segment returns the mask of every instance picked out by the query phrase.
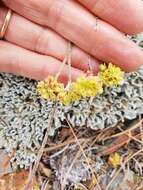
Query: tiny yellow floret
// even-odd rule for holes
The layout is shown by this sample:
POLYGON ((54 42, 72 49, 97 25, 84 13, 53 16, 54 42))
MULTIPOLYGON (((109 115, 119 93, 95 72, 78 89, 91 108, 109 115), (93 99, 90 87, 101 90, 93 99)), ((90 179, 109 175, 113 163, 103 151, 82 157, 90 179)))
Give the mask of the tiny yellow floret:
POLYGON ((100 65, 100 69, 99 76, 105 86, 111 87, 116 86, 121 84, 124 78, 124 73, 120 68, 116 66, 111 63, 109 63, 108 66, 104 64, 100 65))
POLYGON ((117 153, 113 153, 115 154, 110 155, 108 160, 109 164, 113 166, 115 168, 117 168, 121 163, 121 156, 117 153))

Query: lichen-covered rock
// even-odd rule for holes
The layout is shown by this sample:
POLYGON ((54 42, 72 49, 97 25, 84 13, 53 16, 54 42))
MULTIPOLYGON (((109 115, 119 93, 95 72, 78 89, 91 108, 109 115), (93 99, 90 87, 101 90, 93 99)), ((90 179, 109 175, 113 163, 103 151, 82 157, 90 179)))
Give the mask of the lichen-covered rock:
MULTIPOLYGON (((35 87, 36 87, 36 82, 22 77, 18 77, 14 75, 1 73, 0 76, 0 148, 3 148, 9 153, 13 152, 13 150, 16 150, 15 156, 11 159, 14 161, 21 167, 26 167, 30 165, 35 159, 37 150, 40 148, 43 137, 44 131, 47 127, 49 119, 49 115, 54 103, 42 99, 37 95, 35 87)), ((51 130, 49 131, 49 135, 53 135, 56 129, 61 128, 64 123, 65 125, 65 120, 68 120, 73 127, 78 126, 85 126, 95 130, 111 127, 115 126, 119 121, 123 121, 127 119, 131 120, 135 118, 139 115, 143 114, 143 65, 138 72, 129 73, 125 75, 125 80, 121 86, 114 88, 110 89, 106 87, 104 90, 104 94, 97 96, 96 98, 84 99, 77 101, 70 105, 66 106, 59 104, 57 105, 53 124, 51 130)))

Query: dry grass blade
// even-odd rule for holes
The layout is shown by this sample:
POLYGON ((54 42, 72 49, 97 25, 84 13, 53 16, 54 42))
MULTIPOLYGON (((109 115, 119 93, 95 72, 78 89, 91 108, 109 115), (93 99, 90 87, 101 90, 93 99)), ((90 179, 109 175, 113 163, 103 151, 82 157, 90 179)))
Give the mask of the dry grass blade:
POLYGON ((43 184, 41 188, 41 190, 46 190, 48 187, 49 181, 47 179, 43 184))
POLYGON ((113 145, 111 145, 106 148, 101 152, 97 153, 97 156, 103 156, 108 155, 114 152, 124 145, 130 141, 129 137, 127 136, 129 135, 125 135, 125 134, 121 136, 116 139, 115 140, 112 144, 113 145))
MULTIPOLYGON (((55 78, 58 79, 66 63, 69 62, 71 64, 70 56, 71 54, 71 42, 68 42, 66 53, 65 57, 59 70, 58 73, 57 73, 55 78)), ((70 75, 72 74, 69 73, 69 80, 71 76, 70 75)), ((71 72, 70 70, 69 68, 69 72, 71 72)))
POLYGON ((141 116, 139 116, 140 120, 140 127, 141 139, 143 145, 143 124, 141 118, 141 116))
MULTIPOLYGON (((60 144, 55 145, 51 147, 46 148, 45 147, 44 152, 49 152, 59 149, 63 147, 77 142, 76 141, 75 139, 70 139, 72 140, 67 140, 67 141, 60 144)), ((79 139, 80 142, 81 143, 86 141, 87 142, 91 141, 91 138, 83 138, 79 139)))

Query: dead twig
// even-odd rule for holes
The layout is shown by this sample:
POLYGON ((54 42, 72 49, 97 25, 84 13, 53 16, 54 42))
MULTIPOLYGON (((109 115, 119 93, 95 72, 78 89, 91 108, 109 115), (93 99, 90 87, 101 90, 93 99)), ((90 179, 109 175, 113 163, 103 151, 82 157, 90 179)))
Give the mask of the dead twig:
MULTIPOLYGON (((72 140, 68 140, 60 144, 55 145, 51 147, 46 148, 45 147, 44 152, 49 152, 54 151, 63 147, 77 142, 76 141, 75 139, 70 139, 72 140)), ((84 138, 82 138, 78 140, 81 142, 81 143, 87 141, 85 142, 90 142, 91 140, 91 138, 86 138, 88 139, 84 138)))

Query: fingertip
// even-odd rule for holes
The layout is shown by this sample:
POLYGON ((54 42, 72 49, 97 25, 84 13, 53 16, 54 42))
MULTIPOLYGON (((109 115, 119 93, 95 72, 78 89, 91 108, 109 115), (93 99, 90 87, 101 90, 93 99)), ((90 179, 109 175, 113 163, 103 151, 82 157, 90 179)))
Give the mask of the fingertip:
POLYGON ((128 63, 127 65, 126 63, 126 67, 125 65, 124 69, 126 72, 130 72, 137 71, 141 66, 142 64, 143 66, 143 51, 141 54, 137 54, 133 57, 135 58, 130 59, 132 58, 129 58, 128 63))
POLYGON ((124 55, 124 59, 123 57, 119 57, 121 58, 120 60, 120 64, 117 66, 119 66, 126 72, 131 72, 136 71, 141 67, 139 66, 143 65, 143 51, 138 47, 134 48, 129 50, 129 55, 128 53, 125 57, 124 55))

